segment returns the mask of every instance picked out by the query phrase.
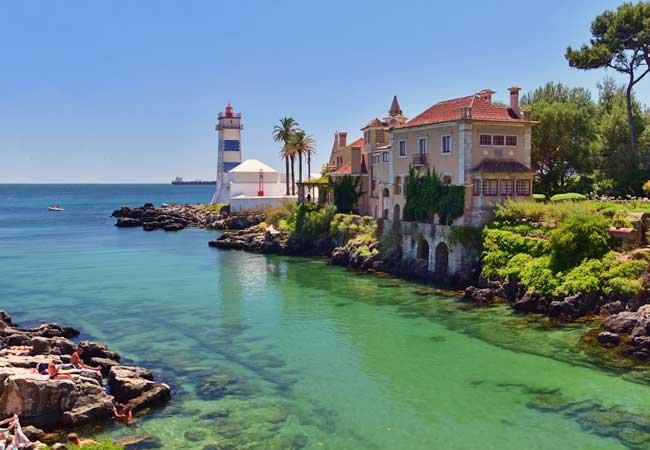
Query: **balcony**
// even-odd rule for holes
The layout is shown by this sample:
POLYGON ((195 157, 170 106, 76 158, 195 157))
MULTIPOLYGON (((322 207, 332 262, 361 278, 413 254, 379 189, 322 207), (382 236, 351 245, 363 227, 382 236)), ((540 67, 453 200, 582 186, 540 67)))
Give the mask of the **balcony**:
POLYGON ((244 125, 240 123, 241 124, 231 124, 233 125, 227 124, 223 124, 223 125, 218 123, 214 129, 218 131, 224 129, 235 129, 244 130, 244 125))
POLYGON ((415 166, 426 166, 428 165, 427 160, 427 155, 425 154, 415 154, 413 155, 412 156, 412 165, 415 166))

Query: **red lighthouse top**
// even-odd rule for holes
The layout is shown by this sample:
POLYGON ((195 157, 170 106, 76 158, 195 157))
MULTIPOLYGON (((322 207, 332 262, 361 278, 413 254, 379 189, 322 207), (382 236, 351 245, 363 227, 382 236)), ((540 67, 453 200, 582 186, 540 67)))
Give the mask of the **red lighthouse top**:
POLYGON ((227 104, 226 109, 226 117, 228 118, 232 118, 233 116, 233 107, 229 104, 227 104))

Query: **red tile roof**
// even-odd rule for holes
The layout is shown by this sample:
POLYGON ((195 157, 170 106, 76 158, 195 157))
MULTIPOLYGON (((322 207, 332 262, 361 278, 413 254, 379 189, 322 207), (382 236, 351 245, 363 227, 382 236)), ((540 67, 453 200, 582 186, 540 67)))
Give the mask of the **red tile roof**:
POLYGON ((360 138, 349 144, 349 147, 359 147, 363 148, 365 143, 364 138, 360 138))
POLYGON ((335 171, 331 173, 335 175, 340 175, 351 174, 351 163, 349 162, 340 167, 335 171))
POLYGON ((514 122, 524 122, 525 120, 508 107, 496 106, 486 100, 482 99, 478 94, 468 96, 441 102, 439 102, 404 124, 395 128, 401 128, 418 126, 437 123, 452 121, 461 119, 461 108, 466 107, 471 108, 471 114, 468 118, 476 120, 501 121, 514 122))

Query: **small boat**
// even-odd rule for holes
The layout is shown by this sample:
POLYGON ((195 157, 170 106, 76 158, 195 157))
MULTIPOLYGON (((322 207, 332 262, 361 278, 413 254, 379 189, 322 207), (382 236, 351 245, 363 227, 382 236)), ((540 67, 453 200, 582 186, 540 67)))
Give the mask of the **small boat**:
POLYGON ((48 207, 48 210, 53 211, 64 211, 64 208, 63 208, 58 205, 55 205, 48 207))

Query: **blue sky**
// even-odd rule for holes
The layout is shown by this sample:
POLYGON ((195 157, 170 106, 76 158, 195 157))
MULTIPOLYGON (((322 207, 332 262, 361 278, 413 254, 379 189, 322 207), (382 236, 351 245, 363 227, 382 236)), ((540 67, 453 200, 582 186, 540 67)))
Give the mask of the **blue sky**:
MULTIPOLYGON (((350 139, 360 137, 360 128, 375 116, 383 117, 396 93, 406 116, 412 117, 438 101, 493 88, 497 99, 507 100, 507 88, 515 83, 525 92, 551 80, 592 89, 607 73, 603 71, 582 72, 569 68, 563 56, 567 45, 578 46, 589 39, 588 27, 594 16, 621 3, 617 1, 589 0, 530 2, 497 0, 454 2, 412 1, 407 2, 203 1, 7 1, 0 4, 0 182, 167 182, 174 177, 214 179, 217 137, 214 127, 218 113, 229 100, 244 117, 243 157, 259 159, 280 170, 283 166, 271 136, 273 124, 285 114, 294 117, 318 141, 317 167, 327 160, 335 130, 347 130, 350 139)), ((650 105, 650 79, 637 84, 636 94, 641 101, 650 105)))

